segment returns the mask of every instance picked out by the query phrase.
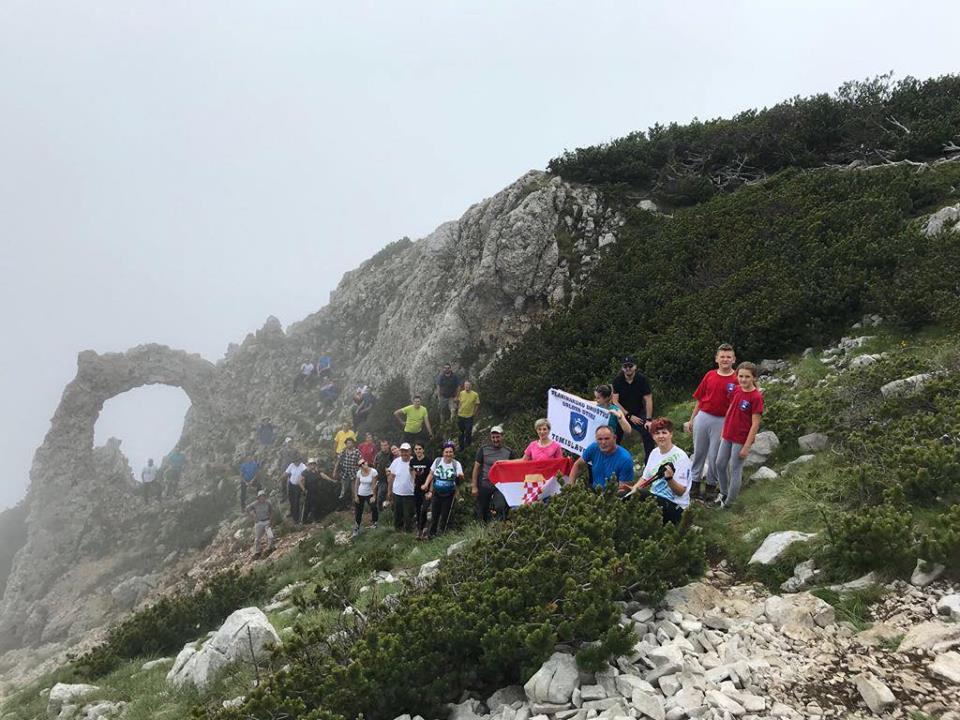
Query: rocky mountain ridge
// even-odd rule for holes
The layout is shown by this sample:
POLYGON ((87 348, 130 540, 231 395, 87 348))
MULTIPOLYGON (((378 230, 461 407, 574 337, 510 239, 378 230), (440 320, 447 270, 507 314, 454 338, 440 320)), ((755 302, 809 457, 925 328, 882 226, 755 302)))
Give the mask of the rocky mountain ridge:
POLYGON ((344 276, 326 307, 285 331, 275 317, 235 346, 215 365, 188 353, 156 345, 139 346, 123 353, 80 352, 76 379, 67 386, 42 446, 35 454, 27 500, 27 540, 17 552, 0 603, 0 649, 43 648, 48 656, 127 611, 161 584, 164 568, 187 556, 202 557, 202 548, 218 532, 220 519, 235 512, 235 481, 232 468, 242 454, 256 448, 252 432, 260 417, 271 417, 281 437, 294 436, 299 447, 315 447, 339 418, 338 410, 348 403, 346 388, 359 381, 372 384, 399 375, 413 388, 428 390, 439 364, 451 361, 480 374, 504 347, 573 298, 601 249, 614 242, 621 219, 597 190, 570 184, 533 170, 492 197, 471 207, 460 220, 446 223, 422 240, 395 244, 344 276), (178 447, 188 458, 179 484, 161 503, 144 501, 116 442, 94 449, 93 428, 105 400, 133 388, 157 383, 182 387, 192 401, 178 447), (300 362, 322 351, 333 355, 342 392, 339 403, 324 412, 295 392, 291 384, 300 362))

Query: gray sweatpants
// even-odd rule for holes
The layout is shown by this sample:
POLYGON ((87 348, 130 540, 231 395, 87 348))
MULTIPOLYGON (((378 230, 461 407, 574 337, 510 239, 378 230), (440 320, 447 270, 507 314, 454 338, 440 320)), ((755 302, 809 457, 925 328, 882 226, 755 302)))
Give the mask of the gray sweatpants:
POLYGON ((718 479, 721 493, 724 497, 727 504, 732 503, 740 492, 744 460, 739 457, 739 453, 744 445, 723 439, 720 444, 719 450, 716 459, 718 479))
POLYGON ((707 464, 707 473, 706 480, 708 485, 716 487, 718 480, 716 459, 720 445, 724 418, 700 411, 694 418, 693 438, 694 448, 692 463, 691 483, 698 483, 703 475, 704 465, 707 464))
POLYGON ((255 524, 255 530, 254 553, 259 554, 261 551, 261 547, 264 536, 267 538, 267 549, 272 551, 274 544, 274 534, 270 525, 270 520, 258 521, 255 524))

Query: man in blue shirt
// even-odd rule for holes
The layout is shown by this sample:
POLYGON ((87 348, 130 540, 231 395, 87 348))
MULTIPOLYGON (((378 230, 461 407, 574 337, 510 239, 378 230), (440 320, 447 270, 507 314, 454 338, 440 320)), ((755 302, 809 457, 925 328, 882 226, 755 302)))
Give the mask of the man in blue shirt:
POLYGON ((575 461, 570 474, 570 481, 574 482, 580 472, 585 466, 589 466, 591 471, 591 485, 593 489, 603 489, 608 481, 614 476, 619 483, 632 483, 634 479, 634 466, 633 459, 628 451, 617 445, 615 434, 609 424, 597 428, 594 442, 586 447, 581 457, 575 461))
POLYGON ((260 469, 260 465, 253 457, 248 455, 244 458, 244 462, 240 465, 239 470, 241 475, 240 494, 240 498, 241 512, 246 511, 247 506, 246 502, 247 492, 251 490, 254 494, 261 488, 258 480, 258 476, 260 469))

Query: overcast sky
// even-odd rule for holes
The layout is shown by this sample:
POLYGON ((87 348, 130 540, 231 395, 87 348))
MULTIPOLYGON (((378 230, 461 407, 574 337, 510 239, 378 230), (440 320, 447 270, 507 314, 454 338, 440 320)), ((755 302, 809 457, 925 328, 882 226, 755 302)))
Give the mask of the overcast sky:
MULTIPOLYGON (((143 342, 160 342, 216 359, 273 313, 288 325, 324 305, 343 272, 400 236, 419 237, 567 148, 601 142, 656 123, 726 115, 885 72, 926 77, 956 71, 960 3, 948 2, 562 2, 343 2, 120 0, 82 1, 0 0, 0 292, 4 342, 0 348, 0 447, 4 461, 0 507, 15 503, 25 491, 30 464, 81 350, 120 351, 143 342)), ((115 434, 138 470, 148 455, 159 458, 177 438, 188 401, 178 388, 136 390, 108 402, 97 428, 98 441, 115 434)))

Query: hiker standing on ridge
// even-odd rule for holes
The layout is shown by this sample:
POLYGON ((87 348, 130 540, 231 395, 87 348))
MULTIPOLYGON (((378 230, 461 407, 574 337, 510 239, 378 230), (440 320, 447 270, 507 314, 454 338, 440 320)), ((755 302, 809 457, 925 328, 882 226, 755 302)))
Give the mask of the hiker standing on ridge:
POLYGON ((496 425, 490 429, 490 443, 482 447, 478 450, 473 468, 471 481, 473 493, 476 499, 476 511, 478 519, 486 525, 489 521, 490 509, 492 504, 498 520, 503 521, 507 519, 508 507, 506 499, 501 492, 489 479, 490 468, 498 461, 517 459, 518 455, 514 450, 503 445, 503 426, 496 425))
POLYGON ((646 459, 653 450, 655 443, 648 429, 653 413, 653 401, 652 390, 646 378, 638 372, 635 358, 628 355, 622 359, 621 371, 612 382, 612 401, 626 411, 626 418, 635 432, 638 439, 642 441, 646 459))
POLYGON ((296 391, 302 383, 310 383, 312 380, 315 368, 314 363, 308 360, 301 365, 299 371, 294 380, 293 387, 296 391))
POLYGON ((320 521, 320 483, 322 479, 333 481, 330 477, 318 469, 318 463, 316 458, 308 458, 307 468, 302 475, 304 491, 304 500, 300 519, 304 523, 320 521))
POLYGON ((457 398, 461 383, 460 379, 453 371, 449 363, 445 363, 439 375, 437 376, 435 386, 435 394, 437 398, 439 407, 439 419, 442 424, 446 413, 447 419, 452 419, 456 410, 457 398))
POLYGON ((429 437, 433 438, 433 431, 429 420, 427 408, 422 405, 422 396, 417 394, 412 397, 412 404, 394 411, 394 415, 403 427, 403 435, 404 443, 412 446, 412 443, 426 440, 423 436, 424 426, 429 437))
POLYGON ((247 508, 247 495, 248 491, 256 491, 261 489, 258 479, 260 468, 260 464, 256 461, 252 455, 247 455, 239 467, 239 472, 241 476, 240 485, 240 501, 241 513, 247 508))
MULTIPOLYGON (((425 492, 425 496, 431 503, 431 520, 429 530, 429 538, 433 538, 446 531, 451 510, 456 494, 457 486, 464 478, 463 470, 460 462, 455 459, 453 442, 446 442, 443 447, 442 457, 436 458, 431 466, 426 480, 422 488, 425 492)), ((419 535, 420 539, 427 539, 427 528, 421 528, 419 535)))
POLYGON ((417 442, 413 448, 413 453, 410 462, 414 485, 414 510, 415 520, 418 532, 418 538, 422 539, 423 531, 429 506, 429 501, 425 499, 426 495, 425 485, 430 469, 430 462, 426 456, 424 444, 417 442))
POLYGON ((717 368, 706 373, 693 395, 697 401, 685 430, 693 435, 693 451, 690 498, 700 497, 700 481, 706 464, 707 467, 706 486, 703 493, 704 500, 711 501, 716 499, 718 488, 717 458, 725 418, 734 394, 739 387, 737 374, 733 369, 736 359, 734 348, 726 343, 719 346, 715 358, 717 368))
POLYGON ((355 445, 355 439, 352 437, 347 437, 344 442, 344 448, 337 458, 334 469, 334 477, 340 482, 340 490, 339 499, 343 499, 348 496, 356 475, 361 460, 363 459, 360 452, 355 445))
POLYGON ((263 537, 267 537, 267 554, 273 551, 274 545, 274 534, 271 527, 273 508, 266 496, 265 490, 258 490, 256 499, 246 507, 246 511, 254 521, 254 559, 261 557, 261 545, 263 537))
POLYGON ((472 441, 473 429, 476 413, 480 403, 480 398, 477 392, 472 389, 471 381, 464 381, 462 390, 457 395, 457 421, 459 432, 459 448, 462 452, 472 441))
POLYGON ((157 477, 158 469, 154 464, 154 460, 151 458, 147 460, 147 465, 141 470, 141 480, 145 499, 149 499, 155 495, 155 489, 154 483, 157 477))
POLYGON ((344 421, 341 425, 339 431, 335 434, 334 441, 334 453, 339 456, 342 453, 346 446, 346 441, 349 439, 356 441, 357 437, 356 433, 352 428, 350 422, 344 421))
POLYGON ((388 469, 388 500, 394 503, 394 524, 395 530, 410 533, 413 528, 414 498, 413 475, 410 464, 411 456, 411 446, 407 443, 402 443, 399 449, 400 457, 394 459, 388 469))
POLYGON ((724 422, 721 441, 716 460, 720 494, 719 507, 724 508, 729 507, 735 500, 740 490, 743 464, 746 460, 758 432, 764 407, 764 399, 756 384, 758 373, 757 366, 750 362, 741 362, 737 368, 738 388, 733 395, 724 422))
POLYGON ((294 523, 299 524, 301 517, 301 501, 304 489, 303 472, 308 468, 298 456, 295 460, 288 465, 284 472, 284 478, 286 479, 287 495, 289 501, 290 517, 294 523))
POLYGON ((376 490, 377 490, 374 500, 376 503, 378 513, 382 511, 387 492, 387 469, 395 457, 391 450, 390 443, 385 439, 381 439, 379 445, 379 449, 374 459, 373 466, 377 473, 379 480, 376 490))

